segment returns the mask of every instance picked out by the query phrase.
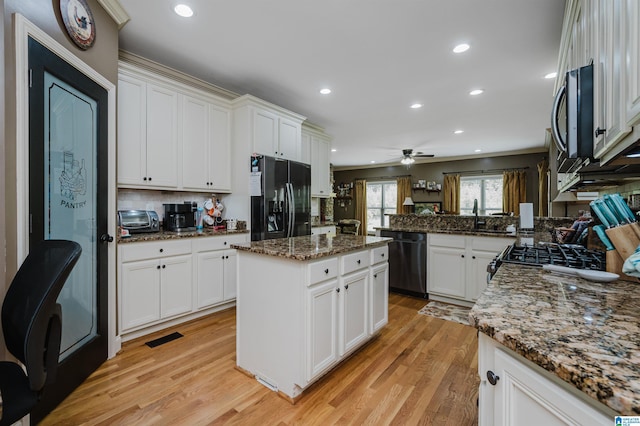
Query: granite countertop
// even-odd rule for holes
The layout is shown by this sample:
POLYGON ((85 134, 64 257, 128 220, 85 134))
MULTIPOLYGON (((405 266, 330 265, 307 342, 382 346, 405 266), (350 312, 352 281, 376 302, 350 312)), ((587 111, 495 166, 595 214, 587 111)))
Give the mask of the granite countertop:
POLYGON ((249 233, 249 230, 214 230, 209 227, 199 231, 175 232, 161 230, 161 231, 154 233, 145 233, 133 234, 128 237, 117 237, 117 244, 149 241, 155 241, 188 238, 203 237, 222 236, 227 235, 249 233))
POLYGON ((286 258, 303 261, 315 259, 358 250, 371 248, 384 245, 393 239, 389 238, 349 235, 344 235, 340 234, 335 236, 324 234, 319 235, 314 235, 275 239, 238 244, 232 244, 231 248, 254 253, 286 258))
POLYGON ((503 263, 470 312, 469 320, 477 329, 518 354, 547 370, 622 415, 640 416, 640 293, 638 284, 619 280, 609 283, 591 282, 577 277, 546 272, 541 268, 503 263))
POLYGON ((473 229, 449 229, 445 228, 441 229, 427 229, 419 227, 385 227, 381 228, 374 228, 377 230, 382 230, 425 233, 432 233, 456 235, 465 235, 491 237, 516 238, 516 243, 519 245, 533 245, 539 242, 551 242, 552 237, 550 233, 542 231, 528 232, 517 231, 515 235, 502 230, 482 229, 475 230, 473 229))

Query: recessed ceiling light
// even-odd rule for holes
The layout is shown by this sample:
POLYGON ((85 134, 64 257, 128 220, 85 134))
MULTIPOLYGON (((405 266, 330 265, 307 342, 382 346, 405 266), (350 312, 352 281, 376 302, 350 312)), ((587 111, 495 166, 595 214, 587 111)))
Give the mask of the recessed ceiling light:
POLYGON ((320 93, 324 95, 330 94, 332 92, 331 89, 327 88, 324 88, 320 90, 320 93))
POLYGON ((453 50, 454 53, 461 53, 466 51, 470 48, 469 44, 463 43, 454 47, 453 50))
POLYGON ((475 152, 478 153, 482 151, 481 149, 475 149, 474 153, 475 152))
POLYGON ((419 103, 415 103, 410 106, 413 109, 417 109, 423 107, 423 104, 419 103))
POLYGON ((455 129, 454 134, 461 134, 465 131, 463 130, 456 130, 455 129))
POLYGON ((333 149, 332 147, 331 152, 335 152, 338 150, 334 148, 333 149))
POLYGON ((193 11, 188 5, 183 4, 179 4, 174 7, 174 9, 175 13, 182 17, 189 17, 193 16, 194 12, 193 11))
POLYGON ((469 94, 473 96, 479 95, 483 93, 485 91, 481 89, 476 89, 469 92, 469 94))
POLYGON ((371 160, 370 163, 373 164, 377 162, 375 160, 371 160))
POLYGON ((546 79, 551 79, 556 77, 557 76, 557 72, 552 72, 547 74, 543 77, 546 79))

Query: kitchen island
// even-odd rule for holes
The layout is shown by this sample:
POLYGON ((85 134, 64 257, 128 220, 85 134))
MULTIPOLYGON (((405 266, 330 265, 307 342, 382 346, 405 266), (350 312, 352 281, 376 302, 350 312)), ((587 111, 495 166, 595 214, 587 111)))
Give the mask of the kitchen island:
POLYGON ((388 238, 324 234, 262 241, 232 245, 238 252, 237 335, 237 368, 294 403, 306 388, 376 335, 388 320, 388 238))
POLYGON ((521 424, 564 424, 572 420, 576 424, 613 424, 614 415, 638 416, 640 412, 640 295, 637 284, 620 280, 609 283, 590 282, 578 277, 547 272, 538 267, 503 264, 477 301, 469 315, 470 323, 479 330, 480 425, 521 424))

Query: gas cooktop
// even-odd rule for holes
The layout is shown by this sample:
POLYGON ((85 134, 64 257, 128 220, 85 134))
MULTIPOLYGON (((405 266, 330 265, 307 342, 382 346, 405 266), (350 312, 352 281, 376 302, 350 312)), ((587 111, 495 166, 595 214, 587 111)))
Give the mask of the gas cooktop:
POLYGON ((497 260, 501 262, 534 265, 540 266, 546 264, 551 264, 574 268, 597 270, 603 271, 606 269, 605 252, 598 250, 590 250, 581 245, 564 244, 547 244, 535 246, 521 246, 513 244, 503 251, 497 260))

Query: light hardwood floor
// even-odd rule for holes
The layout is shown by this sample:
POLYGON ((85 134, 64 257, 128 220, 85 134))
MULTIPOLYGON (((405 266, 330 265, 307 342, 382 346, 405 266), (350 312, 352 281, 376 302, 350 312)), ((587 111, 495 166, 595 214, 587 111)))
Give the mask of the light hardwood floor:
POLYGON ((418 310, 427 303, 423 300, 390 294, 389 322, 379 336, 307 390, 296 405, 292 405, 256 381, 235 369, 235 308, 126 343, 118 356, 106 362, 40 424, 47 425, 203 425, 227 424, 250 425, 331 425, 335 424, 408 425, 477 425, 477 337, 475 328, 418 314, 418 310), (182 333, 184 337, 154 348, 148 347, 143 343, 174 331, 182 333))

